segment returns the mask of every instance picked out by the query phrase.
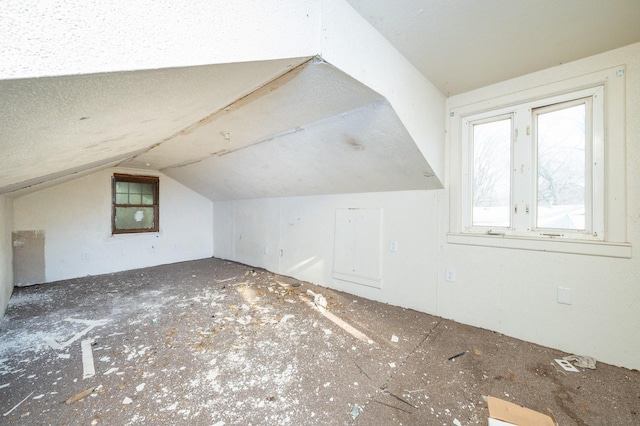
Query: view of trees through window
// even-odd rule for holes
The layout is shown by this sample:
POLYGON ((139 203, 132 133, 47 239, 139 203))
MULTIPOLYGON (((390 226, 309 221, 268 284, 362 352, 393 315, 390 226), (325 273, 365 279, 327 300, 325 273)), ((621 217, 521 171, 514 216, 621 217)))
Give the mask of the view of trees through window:
POLYGON ((585 103, 578 105, 536 114, 537 124, 537 228, 555 228, 579 230, 585 230, 586 156, 585 103))
POLYGON ((587 147, 587 129, 588 99, 575 101, 533 109, 530 126, 519 141, 519 149, 530 150, 525 156, 521 150, 518 158, 534 157, 527 164, 513 165, 514 151, 512 116, 505 116, 473 123, 471 128, 473 145, 472 226, 507 228, 512 226, 512 215, 518 200, 525 200, 520 207, 528 214, 535 214, 535 221, 527 226, 542 229, 585 230, 585 212, 587 208, 589 186, 588 188, 587 164, 589 151, 587 147), (521 168, 536 174, 531 177, 531 188, 514 187, 513 174, 521 168))
POLYGON ((511 186, 511 148, 512 118, 508 118, 499 120, 473 125, 473 217, 472 222, 474 226, 510 227, 511 186))

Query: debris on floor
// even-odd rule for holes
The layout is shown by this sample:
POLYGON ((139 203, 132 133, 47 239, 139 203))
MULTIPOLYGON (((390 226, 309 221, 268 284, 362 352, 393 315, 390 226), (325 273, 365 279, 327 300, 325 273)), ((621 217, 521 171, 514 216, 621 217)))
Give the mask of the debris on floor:
POLYGON ((94 387, 90 387, 74 395, 65 401, 69 405, 84 398, 92 394, 96 388, 94 387))
POLYGON ((353 419, 356 419, 360 413, 360 407, 356 404, 354 404, 351 411, 351 415, 353 419))
POLYGON ((482 402, 481 394, 497 395, 510 401, 525 401, 528 407, 544 413, 548 406, 562 425, 576 424, 638 424, 640 373, 601 363, 588 374, 567 374, 552 361, 568 354, 433 316, 317 286, 291 278, 233 262, 214 259, 194 261, 15 289, 0 328, 0 409, 4 423, 122 425, 162 424, 215 425, 255 424, 390 425, 398 424, 451 425, 487 425, 488 405, 482 402), (97 343, 86 348, 93 356, 94 375, 84 379, 82 341, 93 340, 97 343), (316 295, 321 295, 327 303, 326 309, 316 303, 316 295))
POLYGON ((92 345, 95 344, 95 340, 91 339, 86 339, 81 342, 82 359, 83 369, 83 379, 87 379, 94 376, 95 374, 94 357, 93 359, 92 345))
POLYGON ((489 426, 499 426, 510 425, 523 426, 527 425, 544 426, 556 426, 555 421, 549 416, 511 402, 489 396, 487 400, 489 411, 489 426))
POLYGON ((31 393, 12 408, 8 411, 3 414, 4 418, 5 417, 7 416, 21 405, 35 393, 35 391, 32 391, 31 393))
POLYGON ((467 352, 465 351, 464 351, 457 354, 453 355, 448 358, 449 361, 452 361, 462 356, 467 352))
POLYGON ((307 294, 311 295, 314 299, 314 301, 315 305, 321 308, 326 309, 327 307, 327 301, 325 297, 321 294, 317 293, 315 293, 311 290, 307 290, 307 294))
POLYGON ((578 367, 596 370, 596 359, 592 357, 587 356, 575 355, 569 355, 571 356, 566 356, 561 359, 571 362, 574 365, 578 367))
POLYGON ((579 372, 579 370, 572 364, 567 360, 563 359, 555 359, 554 361, 561 367, 566 371, 573 372, 579 372))

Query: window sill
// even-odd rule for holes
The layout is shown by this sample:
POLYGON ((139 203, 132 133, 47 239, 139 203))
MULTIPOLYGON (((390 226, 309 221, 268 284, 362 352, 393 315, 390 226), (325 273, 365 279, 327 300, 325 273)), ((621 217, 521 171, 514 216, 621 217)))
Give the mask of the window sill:
POLYGON ((539 251, 608 257, 619 258, 631 258, 632 254, 632 247, 630 243, 618 243, 595 241, 566 240, 546 238, 520 237, 471 234, 447 233, 447 243, 454 244, 500 248, 539 251))
POLYGON ((135 240, 141 240, 145 239, 150 240, 154 240, 160 238, 164 238, 162 232, 158 231, 156 232, 151 232, 129 233, 115 233, 117 234, 110 233, 107 239, 113 241, 132 239, 135 240))

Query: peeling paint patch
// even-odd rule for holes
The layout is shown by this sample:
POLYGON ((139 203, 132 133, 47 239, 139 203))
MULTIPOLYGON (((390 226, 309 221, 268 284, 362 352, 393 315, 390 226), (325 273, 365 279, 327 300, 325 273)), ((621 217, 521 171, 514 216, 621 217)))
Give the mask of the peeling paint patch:
POLYGON ((314 57, 282 74, 253 91, 211 114, 179 132, 176 136, 181 135, 187 135, 191 133, 201 126, 211 123, 223 115, 236 111, 245 106, 279 89, 295 78, 299 74, 310 64, 313 63, 314 57))

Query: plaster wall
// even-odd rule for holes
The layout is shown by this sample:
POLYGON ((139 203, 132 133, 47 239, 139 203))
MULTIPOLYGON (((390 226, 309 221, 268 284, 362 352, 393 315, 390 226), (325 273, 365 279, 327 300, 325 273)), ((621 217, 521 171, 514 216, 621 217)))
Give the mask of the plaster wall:
POLYGON ((436 288, 437 224, 435 220, 437 212, 437 193, 429 191, 404 191, 398 192, 296 197, 214 202, 214 237, 215 245, 214 256, 242 262, 282 274, 376 300, 431 313, 436 313, 436 288), (381 209, 381 251, 381 289, 333 278, 336 213, 337 209, 381 209), (397 241, 397 251, 391 252, 391 241, 397 241))
POLYGON ((12 246, 13 212, 13 200, 7 197, 0 196, 0 319, 3 318, 7 306, 13 289, 12 246))
POLYGON ((40 230, 45 232, 45 282, 49 282, 90 275, 94 275, 157 265, 210 257, 213 251, 212 232, 212 202, 161 173, 118 168, 106 169, 84 177, 17 198, 14 202, 14 231, 40 230), (160 176, 160 231, 155 233, 111 235, 111 178, 113 172, 137 174, 156 175, 160 176))
MULTIPOLYGON (((460 213, 449 207, 459 205, 458 201, 448 199, 454 192, 441 191, 439 195, 439 239, 441 248, 438 269, 438 314, 443 316, 572 353, 594 356, 605 363, 640 369, 640 312, 640 259, 636 253, 640 238, 640 122, 637 118, 640 113, 640 43, 449 98, 448 108, 486 101, 522 90, 535 90, 549 84, 626 64, 626 164, 609 164, 605 167, 626 168, 626 182, 609 182, 609 191, 626 187, 626 234, 626 241, 632 244, 632 257, 628 259, 560 253, 448 244, 446 234, 450 229, 450 216, 460 213), (572 305, 557 303, 557 287, 571 288, 572 305), (456 271, 456 283, 445 282, 445 270, 448 266, 456 271)), ((459 185, 459 175, 452 172, 447 187, 459 185)), ((457 152, 458 140, 447 140, 451 152, 457 152)), ((450 160, 450 170, 458 170, 454 155, 450 160)))

